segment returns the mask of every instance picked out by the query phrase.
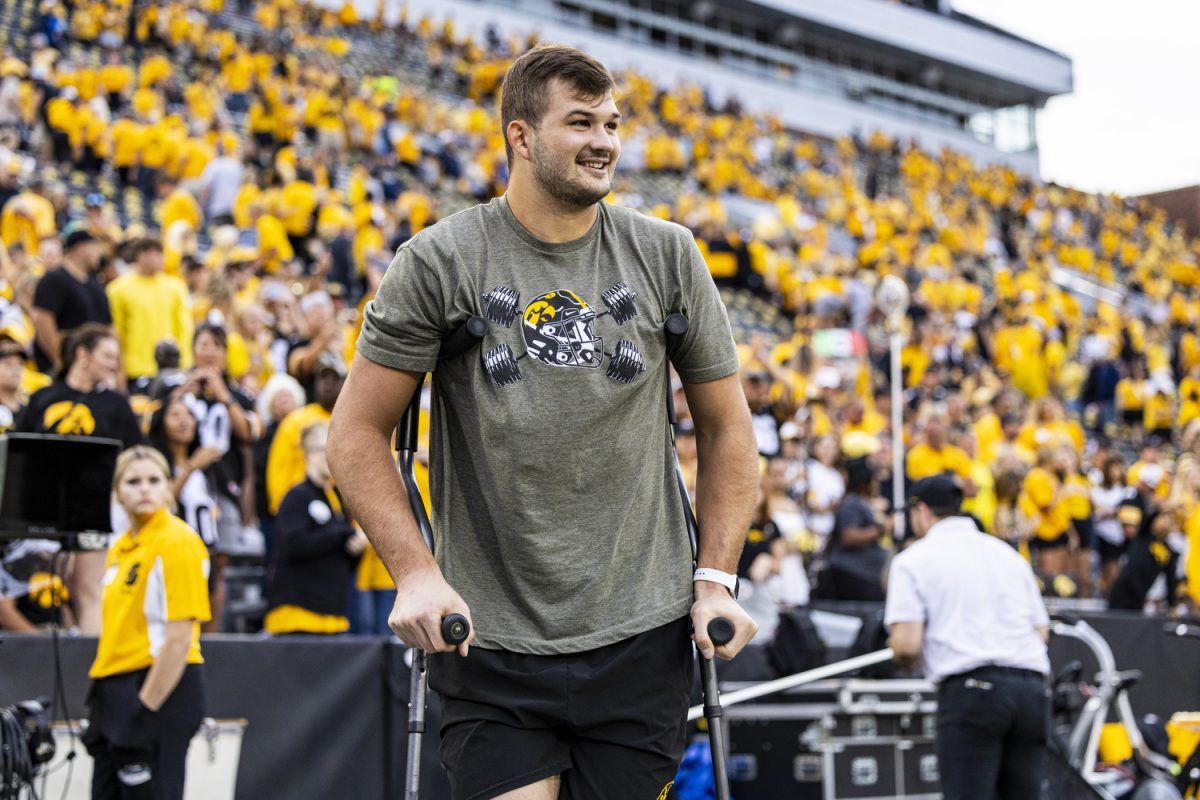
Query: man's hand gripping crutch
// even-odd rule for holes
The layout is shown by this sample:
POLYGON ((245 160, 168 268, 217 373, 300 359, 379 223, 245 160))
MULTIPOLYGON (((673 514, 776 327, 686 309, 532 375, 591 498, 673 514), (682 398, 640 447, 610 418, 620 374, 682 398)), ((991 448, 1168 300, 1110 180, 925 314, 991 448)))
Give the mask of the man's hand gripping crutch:
MULTIPOLYGON (((329 452, 331 465, 351 507, 397 581, 397 598, 388 620, 392 630, 414 649, 411 679, 406 800, 417 799, 420 781, 420 751, 424 727, 427 678, 426 653, 458 651, 465 656, 473 636, 470 611, 462 597, 446 582, 432 555, 432 529, 413 474, 424 374, 392 370, 374 363, 359 354, 347 382, 332 419, 329 452), (393 460, 388 442, 395 431, 401 480, 394 471, 363 469, 363 465, 393 460), (397 515, 394 510, 406 503, 412 514, 397 515), (393 531, 396 535, 378 536, 377 531, 393 531)), ((486 327, 481 318, 470 318, 442 341, 438 361, 460 355, 476 343, 486 327)))
MULTIPOLYGON (((405 800, 417 800, 420 788, 421 747, 425 725, 425 704, 428 682, 428 652, 450 652, 456 649, 466 657, 472 631, 468 607, 435 567, 405 582, 403 597, 399 591, 388 623, 404 641, 414 647, 410 683, 407 765, 405 800)), ((422 378, 396 430, 401 475, 414 519, 431 552, 434 546, 431 524, 415 479, 414 464, 418 441, 422 378)), ((478 316, 470 318, 444 340, 439 352, 439 360, 454 357, 464 352, 479 340, 486 329, 484 321, 478 316)))
MULTIPOLYGON (((757 626, 735 602, 736 592, 718 584, 701 580, 695 582, 696 601, 692 609, 694 636, 700 655, 701 678, 705 716, 708 726, 715 787, 718 800, 729 800, 730 794, 726 766, 725 730, 721 722, 722 711, 714 661, 716 655, 728 657, 723 649, 732 646, 734 654, 756 634, 757 626)), ((677 484, 693 555, 693 562, 700 563, 700 531, 674 447, 674 437, 678 421, 668 372, 666 391, 667 410, 672 437, 672 455, 675 461, 677 484)), ((672 313, 666 320, 664 326, 669 357, 674 357, 689 327, 688 319, 682 313, 672 313)))

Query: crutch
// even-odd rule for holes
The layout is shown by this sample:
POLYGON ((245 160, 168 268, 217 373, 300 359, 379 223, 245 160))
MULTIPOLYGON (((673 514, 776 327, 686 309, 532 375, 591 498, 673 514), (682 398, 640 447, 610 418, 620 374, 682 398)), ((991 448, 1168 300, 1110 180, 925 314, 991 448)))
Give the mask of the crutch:
MULTIPOLYGON (((431 525, 413 472, 418 439, 421 398, 424 376, 420 377, 412 398, 397 427, 396 435, 400 472, 413 516, 424 540, 432 552, 434 545, 431 525)), ((414 647, 410 679, 406 788, 405 800, 415 800, 419 797, 421 745, 424 731, 428 674, 427 653, 414 647)), ((486 330, 486 322, 478 315, 469 318, 444 339, 439 350, 438 361, 462 354, 482 338, 486 330)), ((449 644, 459 644, 467 639, 470 632, 469 622, 463 615, 455 613, 442 618, 441 629, 443 639, 449 644)))
MULTIPOLYGON (((721 723, 722 709, 714 661, 701 655, 700 663, 704 701, 704 714, 708 728, 715 788, 718 800, 729 800, 730 792, 727 773, 724 730, 721 723)), ((675 435, 678 422, 668 368, 666 383, 666 398, 672 453, 675 464, 677 484, 692 552, 693 562, 697 559, 698 527, 680 465, 675 444, 675 435)), ((689 327, 689 320, 681 313, 676 312, 669 315, 664 324, 669 357, 674 352, 689 327)), ((733 638, 734 628, 730 620, 723 616, 710 621, 707 628, 710 639, 718 646, 728 643, 733 638)))

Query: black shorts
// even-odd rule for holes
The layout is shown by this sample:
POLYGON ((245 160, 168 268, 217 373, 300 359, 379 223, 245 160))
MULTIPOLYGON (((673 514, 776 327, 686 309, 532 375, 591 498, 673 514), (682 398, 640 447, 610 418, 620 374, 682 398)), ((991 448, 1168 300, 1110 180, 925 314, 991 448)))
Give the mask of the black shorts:
POLYGON ((1052 539, 1045 539, 1035 535, 1029 539, 1028 544, 1031 551, 1036 551, 1051 550, 1068 547, 1069 543, 1069 536, 1065 532, 1052 539))
POLYGON ((1128 547, 1128 542, 1124 541, 1119 544, 1114 544, 1100 537, 1096 537, 1096 547, 1102 564, 1119 561, 1126 551, 1128 547))
POLYGON ((1144 418, 1144 414, 1142 409, 1131 409, 1122 412, 1122 419, 1127 426, 1135 426, 1141 424, 1144 418))
POLYGON ((442 707, 441 758, 447 769, 454 800, 484 800, 561 773, 561 797, 570 800, 607 800, 618 797, 633 800, 657 800, 674 779, 686 741, 686 718, 694 664, 689 619, 685 617, 617 643, 577 654, 545 656, 473 648, 466 660, 455 654, 433 654, 430 658, 430 685, 440 694, 442 707))
POLYGON ((1094 520, 1090 517, 1080 519, 1073 519, 1073 524, 1077 534, 1080 549, 1088 550, 1092 549, 1096 538, 1094 531, 1094 520))

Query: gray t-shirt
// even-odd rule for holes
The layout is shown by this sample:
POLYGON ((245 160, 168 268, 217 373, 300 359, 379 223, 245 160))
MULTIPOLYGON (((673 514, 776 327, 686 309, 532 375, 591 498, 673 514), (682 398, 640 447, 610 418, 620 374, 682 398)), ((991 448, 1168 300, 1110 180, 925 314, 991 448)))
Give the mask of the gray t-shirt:
POLYGON ((540 241, 519 224, 503 197, 457 214, 420 233, 399 249, 366 313, 357 349, 369 360, 391 368, 433 373, 430 486, 436 556, 445 577, 472 609, 478 647, 542 654, 581 652, 618 641, 686 615, 692 600, 690 551, 674 476, 665 403, 667 374, 664 320, 680 310, 691 324, 674 364, 686 383, 703 383, 736 373, 737 357, 724 307, 690 233, 680 226, 600 203, 596 225, 577 241, 553 244, 540 241), (483 344, 456 358, 435 362, 441 338, 475 313, 489 320, 483 344))

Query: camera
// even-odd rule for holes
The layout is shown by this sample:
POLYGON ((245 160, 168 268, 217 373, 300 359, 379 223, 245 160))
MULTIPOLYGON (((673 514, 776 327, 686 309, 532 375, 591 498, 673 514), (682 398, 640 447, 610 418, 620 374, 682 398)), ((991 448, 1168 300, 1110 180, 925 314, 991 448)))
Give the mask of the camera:
POLYGON ((0 752, 5 756, 0 762, 4 767, 0 772, 0 799, 17 798, 22 788, 30 784, 36 774, 37 768, 51 761, 56 751, 47 710, 50 701, 45 697, 0 707, 0 752))

